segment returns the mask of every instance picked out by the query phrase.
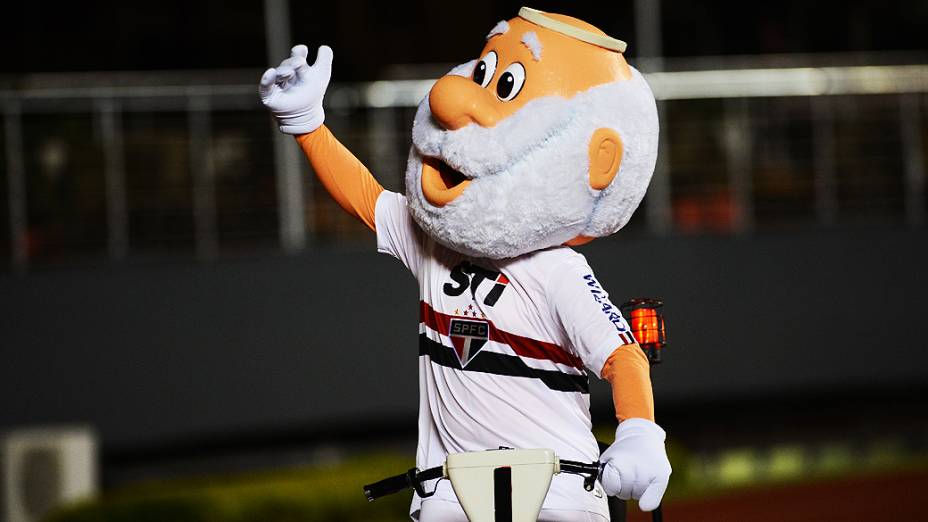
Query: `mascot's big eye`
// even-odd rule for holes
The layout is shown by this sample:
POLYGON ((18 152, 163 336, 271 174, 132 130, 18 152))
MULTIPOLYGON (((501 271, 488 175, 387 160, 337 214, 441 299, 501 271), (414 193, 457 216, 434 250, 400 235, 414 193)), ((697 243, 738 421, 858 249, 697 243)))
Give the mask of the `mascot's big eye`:
POLYGON ((497 56, 495 52, 491 50, 483 59, 479 61, 474 71, 473 80, 485 88, 493 77, 497 66, 497 56))
POLYGON ((497 85, 497 94, 500 100, 505 101, 510 101, 518 95, 524 85, 525 79, 525 71, 524 66, 517 62, 510 65, 501 75, 497 85))

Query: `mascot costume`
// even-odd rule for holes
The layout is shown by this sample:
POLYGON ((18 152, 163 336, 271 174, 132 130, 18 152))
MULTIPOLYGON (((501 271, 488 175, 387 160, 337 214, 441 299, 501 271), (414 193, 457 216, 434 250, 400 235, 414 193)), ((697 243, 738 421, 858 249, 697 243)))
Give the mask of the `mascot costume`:
MULTIPOLYGON (((660 504, 671 470, 664 447, 665 432, 655 423, 648 362, 620 312, 575 246, 616 232, 626 224, 643 197, 655 166, 658 138, 656 103, 644 78, 624 60, 625 43, 574 17, 522 8, 518 16, 493 27, 478 58, 456 67, 436 82, 416 112, 406 173, 406 195, 385 191, 365 167, 324 127, 323 97, 330 79, 333 54, 328 46, 319 47, 314 65, 307 64, 307 46, 295 46, 290 57, 261 77, 259 94, 284 133, 294 135, 322 184, 341 207, 375 231, 378 251, 395 257, 416 276, 420 293, 418 468, 440 466, 449 453, 504 448, 552 448, 561 458, 605 463, 599 484, 587 493, 578 475, 555 475, 538 520, 609 520, 605 494, 639 500, 640 509, 652 510, 660 504), (618 424, 615 441, 601 456, 591 429, 587 369, 611 383, 618 424)), ((439 482, 434 497, 413 497, 410 516, 421 521, 467 520, 447 480, 439 482)))

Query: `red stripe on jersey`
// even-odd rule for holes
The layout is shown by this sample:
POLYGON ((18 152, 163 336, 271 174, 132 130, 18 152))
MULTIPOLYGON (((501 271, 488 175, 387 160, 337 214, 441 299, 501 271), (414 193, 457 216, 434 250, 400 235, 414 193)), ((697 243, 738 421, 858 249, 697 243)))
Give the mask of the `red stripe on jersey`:
MULTIPOLYGON (((510 346, 517 355, 535 359, 549 360, 561 364, 573 367, 580 370, 585 369, 582 360, 555 344, 529 338, 499 330, 491 321, 487 320, 489 327, 489 336, 490 340, 510 346)), ((426 302, 420 300, 420 318, 429 327, 444 335, 449 335, 452 316, 436 311, 426 302)))

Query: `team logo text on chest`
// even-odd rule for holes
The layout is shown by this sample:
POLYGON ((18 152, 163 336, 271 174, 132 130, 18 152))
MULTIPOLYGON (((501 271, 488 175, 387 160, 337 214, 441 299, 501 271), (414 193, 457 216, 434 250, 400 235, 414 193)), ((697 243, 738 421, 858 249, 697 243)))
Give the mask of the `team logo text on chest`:
POLYGON ((494 285, 482 302, 489 307, 495 305, 510 282, 507 277, 501 273, 478 266, 466 261, 462 261, 451 270, 450 275, 452 282, 448 282, 443 285, 443 292, 449 296, 458 296, 470 289, 472 298, 474 298, 478 287, 486 281, 494 285))

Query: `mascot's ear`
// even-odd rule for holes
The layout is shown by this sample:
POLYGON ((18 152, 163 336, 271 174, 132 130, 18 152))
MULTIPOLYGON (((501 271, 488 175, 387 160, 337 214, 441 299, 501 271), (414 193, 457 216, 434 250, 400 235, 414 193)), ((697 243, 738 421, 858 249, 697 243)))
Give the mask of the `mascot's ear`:
POLYGON ((610 184, 618 171, 621 161, 624 147, 622 139, 615 130, 603 126, 594 132, 589 145, 589 178, 591 187, 596 190, 602 190, 610 184))

